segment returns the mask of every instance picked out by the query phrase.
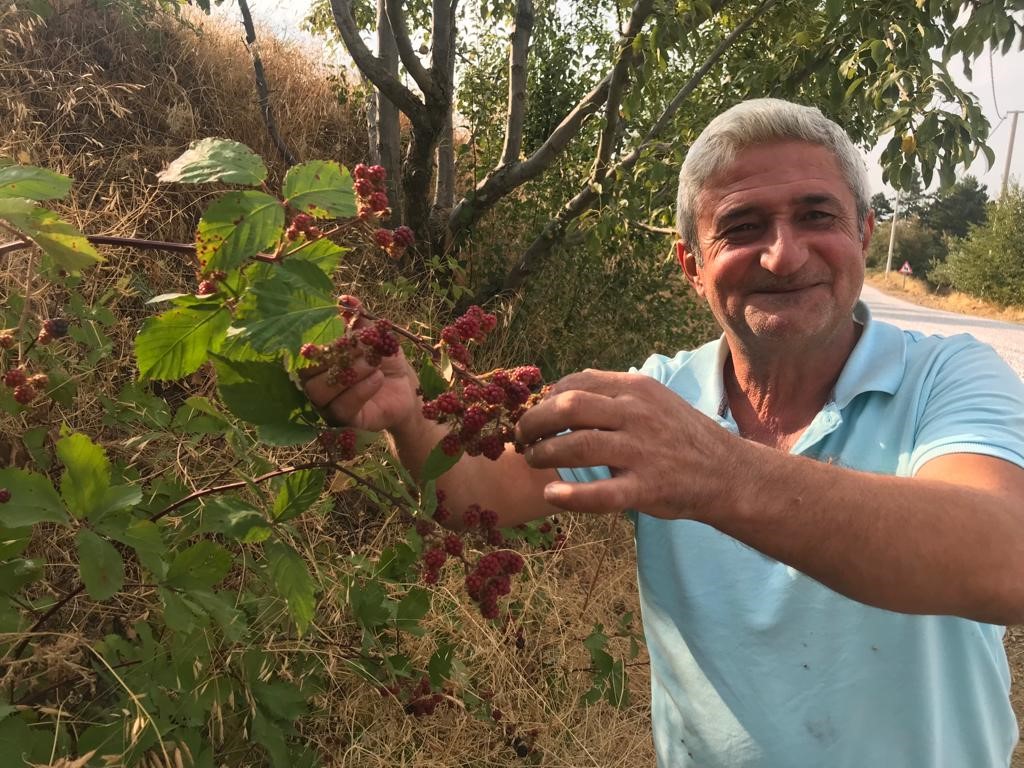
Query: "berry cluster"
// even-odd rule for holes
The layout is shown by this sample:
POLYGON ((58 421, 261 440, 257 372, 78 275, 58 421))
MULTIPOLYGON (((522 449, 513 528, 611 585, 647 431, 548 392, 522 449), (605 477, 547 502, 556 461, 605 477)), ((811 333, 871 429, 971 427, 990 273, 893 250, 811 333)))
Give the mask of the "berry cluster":
POLYGON ((341 429, 339 430, 324 430, 318 436, 318 441, 326 450, 329 456, 336 460, 346 461, 355 458, 357 447, 357 433, 351 429, 341 429))
POLYGON ((286 238, 291 241, 297 240, 300 236, 304 236, 308 240, 315 240, 320 238, 324 235, 320 228, 316 226, 314 217, 307 213, 300 212, 293 217, 285 233, 286 238))
POLYGON ((196 296, 205 296, 215 294, 218 289, 218 283, 223 281, 227 276, 225 272, 220 270, 215 270, 205 275, 200 275, 201 278, 196 291, 196 296))
POLYGON ((383 358, 396 355, 400 349, 399 342, 388 321, 382 319, 369 326, 359 329, 352 328, 329 344, 320 345, 311 343, 304 344, 298 353, 305 359, 327 366, 327 383, 332 385, 350 386, 356 382, 357 374, 353 366, 358 357, 363 357, 369 366, 378 366, 383 358))
POLYGON ((478 604, 483 618, 494 619, 499 617, 498 598, 511 593, 511 578, 522 571, 525 563, 521 555, 516 552, 508 550, 498 550, 486 554, 477 561, 475 569, 466 576, 465 583, 468 595, 478 604))
POLYGON ((386 686, 380 686, 379 691, 382 696, 392 696, 400 700, 405 700, 404 710, 406 714, 418 717, 432 715, 439 706, 447 700, 443 692, 433 692, 428 676, 422 676, 414 685, 409 681, 404 681, 386 686))
POLYGON ((394 260, 400 258, 407 248, 411 247, 415 241, 415 236, 412 229, 407 226, 403 225, 395 229, 379 228, 375 230, 374 235, 375 243, 389 254, 394 260))
POLYGON ((450 432, 441 440, 441 449, 447 455, 453 456, 464 450, 470 456, 482 455, 496 461, 504 452, 506 443, 513 441, 513 430, 521 415, 543 397, 541 372, 536 366, 522 366, 514 369, 497 369, 478 382, 473 381, 443 393, 433 400, 423 403, 422 412, 425 418, 450 426, 450 432))
POLYGON ((487 335, 494 330, 497 324, 496 315, 484 312, 478 305, 472 305, 464 314, 442 330, 441 337, 442 343, 452 359, 464 365, 471 365, 472 359, 468 346, 471 341, 479 343, 485 340, 487 335))
POLYGON ((44 321, 40 330, 36 338, 36 343, 43 345, 49 344, 53 339, 65 337, 69 331, 69 324, 67 319, 63 318, 51 318, 44 321))
POLYGON ((3 375, 2 381, 4 385, 12 390, 12 394, 16 402, 24 406, 30 404, 38 395, 40 391, 45 389, 49 383, 48 375, 41 373, 30 375, 23 365, 9 370, 3 375))
POLYGON ((367 166, 361 163, 354 166, 353 173, 355 180, 354 187, 357 198, 357 215, 360 220, 367 221, 381 217, 387 218, 390 214, 389 201, 384 186, 387 176, 385 168, 379 165, 367 166))

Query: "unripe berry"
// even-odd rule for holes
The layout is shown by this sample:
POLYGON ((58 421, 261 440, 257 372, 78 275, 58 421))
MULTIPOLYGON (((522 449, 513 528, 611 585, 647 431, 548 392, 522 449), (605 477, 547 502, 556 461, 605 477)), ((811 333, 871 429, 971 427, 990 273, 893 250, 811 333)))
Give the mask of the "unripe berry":
POLYGON ((41 329, 38 334, 36 338, 36 343, 43 346, 47 345, 51 342, 53 338, 49 332, 44 329, 41 329))
POLYGON ((354 167, 353 172, 353 176, 357 179, 368 179, 368 168, 364 163, 359 163, 354 167))
POLYGON ((311 226, 306 229, 306 234, 309 239, 314 240, 323 237, 323 233, 317 226, 311 226))
POLYGON ((343 317, 346 321, 350 320, 357 315, 361 304, 358 298, 354 296, 346 294, 342 294, 338 298, 339 309, 343 317))
POLYGON ((407 226, 403 225, 394 230, 394 242, 403 247, 411 247, 415 242, 415 236, 412 229, 407 226))
POLYGON ((461 443, 457 434, 449 433, 442 440, 440 445, 441 445, 442 452, 449 456, 455 456, 461 451, 462 447, 461 443))
POLYGON ((494 404, 502 404, 505 400, 505 391, 499 384, 491 383, 484 388, 483 395, 484 399, 489 403, 494 404))
POLYGON ((10 501, 11 497, 11 493, 9 489, 5 488, 0 488, 0 504, 4 504, 10 501))
POLYGON ((452 533, 445 537, 444 542, 444 550, 450 555, 454 557, 460 557, 463 552, 463 540, 456 534, 452 533))
POLYGON ((425 584, 432 585, 438 583, 439 579, 439 571, 427 568, 422 572, 422 579, 425 584))
POLYGON ((373 182, 368 179, 362 178, 364 179, 359 179, 355 182, 354 187, 356 193, 359 197, 366 198, 370 196, 375 190, 373 182))
POLYGON ((69 325, 67 319, 63 318, 50 318, 43 322, 43 328, 52 338, 60 338, 68 335, 69 325))
POLYGON ((488 413, 482 408, 474 405, 467 408, 463 416, 463 428, 472 433, 478 432, 486 425, 490 418, 488 413))
POLYGON ((494 527, 498 521, 498 515, 494 510, 486 509, 481 509, 480 514, 480 521, 482 526, 489 528, 494 527))
POLYGON ((374 238, 378 246, 383 248, 387 248, 392 245, 394 238, 392 230, 384 228, 378 228, 374 234, 374 238))
POLYGON ((202 296, 211 295, 217 292, 217 285, 213 280, 204 279, 199 284, 196 291, 196 296, 202 296))
POLYGON ((473 528, 479 525, 481 509, 478 504, 472 504, 464 511, 463 518, 464 525, 468 528, 473 528))
POLYGON ((28 384, 38 389, 45 389, 49 383, 49 377, 44 373, 37 373, 28 378, 28 384))
POLYGON ((387 176, 385 167, 379 165, 372 165, 367 170, 367 177, 372 181, 379 184, 384 182, 387 176))
POLYGON ((422 415, 427 419, 433 421, 437 421, 440 416, 440 411, 437 405, 434 401, 430 401, 423 404, 422 409, 422 415))
POLYGON ((429 535, 434 531, 435 525, 432 521, 423 518, 415 520, 415 529, 421 537, 425 537, 429 535))
POLYGON ((436 398, 435 402, 438 408, 442 413, 451 414, 459 413, 464 409, 456 394, 452 392, 444 392, 436 398))
POLYGON ((3 378, 4 384, 10 388, 14 388, 26 383, 27 379, 27 374, 24 368, 19 367, 10 370, 6 372, 3 378))
POLYGON ((440 569, 444 564, 447 559, 448 554, 445 549, 438 547, 433 547, 425 552, 423 556, 423 561, 427 568, 434 570, 440 569))
POLYGON ((0 348, 5 349, 10 349, 15 345, 16 341, 14 333, 8 330, 0 334, 0 348))
POLYGON ((300 350, 300 354, 304 359, 314 360, 318 359, 322 356, 323 352, 320 346, 312 343, 305 343, 300 350))
POLYGON ((487 458, 493 460, 497 460, 503 455, 505 448, 503 439, 497 435, 488 435, 481 439, 481 452, 487 458))
POLYGON ((369 197, 368 202, 370 209, 375 212, 382 212, 389 207, 389 201, 387 195, 382 192, 375 192, 369 197))
POLYGON ((28 405, 37 395, 36 389, 30 384, 25 383, 14 388, 13 395, 15 401, 22 405, 28 405))
POLYGON ((451 359, 463 365, 470 365, 472 359, 469 351, 467 347, 461 343, 452 343, 448 345, 448 352, 451 359))

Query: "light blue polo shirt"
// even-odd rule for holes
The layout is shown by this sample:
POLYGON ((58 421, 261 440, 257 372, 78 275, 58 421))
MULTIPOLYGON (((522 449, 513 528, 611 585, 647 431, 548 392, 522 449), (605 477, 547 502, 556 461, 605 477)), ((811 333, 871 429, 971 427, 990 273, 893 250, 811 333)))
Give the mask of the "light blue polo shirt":
MULTIPOLYGON (((1004 628, 955 617, 899 614, 861 604, 699 522, 662 520, 634 512, 639 585, 645 633, 651 660, 653 733, 659 765, 665 768, 1006 768, 1017 737, 1017 724, 1008 699, 1010 678, 1002 641, 1004 628)), ((802 435, 791 452, 863 471, 910 477, 926 462, 945 453, 966 452, 990 455, 1024 466, 1024 384, 991 348, 968 336, 928 337, 870 319, 866 305, 858 304, 854 315, 865 327, 826 405, 802 435)), ((729 349, 722 339, 672 357, 652 356, 639 371, 658 380, 727 429, 738 431, 727 410, 722 374, 729 349)), ((584 481, 608 476, 608 468, 561 470, 564 480, 584 481)))

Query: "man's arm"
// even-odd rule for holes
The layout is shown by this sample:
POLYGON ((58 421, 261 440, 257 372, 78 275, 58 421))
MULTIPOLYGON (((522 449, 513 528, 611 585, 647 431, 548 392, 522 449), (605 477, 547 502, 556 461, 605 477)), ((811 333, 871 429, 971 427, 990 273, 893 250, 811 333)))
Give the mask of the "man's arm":
POLYGON ((605 465, 613 468, 611 479, 581 484, 554 482, 543 491, 548 503, 581 511, 630 508, 659 517, 689 519, 706 523, 773 558, 783 561, 848 597, 878 607, 901 612, 946 614, 1004 624, 1024 621, 1024 469, 1000 459, 970 454, 951 454, 928 461, 912 479, 859 472, 784 453, 737 437, 696 411, 667 388, 644 376, 587 372, 562 379, 546 400, 525 415, 518 428, 530 465, 538 468, 605 465))

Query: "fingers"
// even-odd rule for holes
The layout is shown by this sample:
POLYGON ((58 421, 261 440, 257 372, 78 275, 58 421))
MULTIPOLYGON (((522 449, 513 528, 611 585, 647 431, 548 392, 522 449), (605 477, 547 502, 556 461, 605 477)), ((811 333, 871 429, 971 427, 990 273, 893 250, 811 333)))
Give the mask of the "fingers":
POLYGON ((352 372, 350 381, 332 383, 326 367, 322 365, 310 367, 299 371, 300 377, 304 379, 304 388, 311 402, 318 408, 325 408, 345 390, 366 379, 379 369, 375 366, 369 366, 361 356, 350 365, 352 372))
POLYGON ((627 501, 636 494, 631 493, 632 479, 627 476, 617 476, 613 478, 582 483, 572 483, 561 481, 550 483, 544 487, 544 501, 559 508, 583 513, 599 514, 622 511, 633 502, 627 501))
POLYGON ((643 382, 650 382, 651 378, 637 374, 604 371, 593 369, 588 369, 564 377, 550 387, 550 394, 558 394, 572 390, 582 390, 610 397, 614 397, 634 391, 639 386, 644 386, 643 382))
POLYGON ((581 430, 595 429, 604 430, 615 430, 623 427, 621 410, 610 397, 579 389, 572 389, 561 393, 549 394, 538 404, 527 411, 520 419, 516 428, 516 439, 523 444, 528 445, 540 439, 558 434, 568 429, 581 430))
POLYGON ((622 432, 591 429, 582 429, 540 440, 525 449, 524 458, 532 468, 557 468, 605 466, 612 468, 620 468, 628 466, 636 451, 631 448, 632 443, 622 432))

